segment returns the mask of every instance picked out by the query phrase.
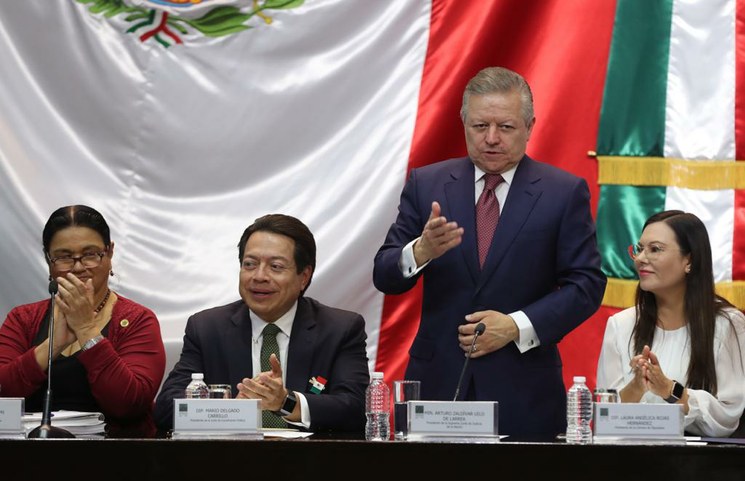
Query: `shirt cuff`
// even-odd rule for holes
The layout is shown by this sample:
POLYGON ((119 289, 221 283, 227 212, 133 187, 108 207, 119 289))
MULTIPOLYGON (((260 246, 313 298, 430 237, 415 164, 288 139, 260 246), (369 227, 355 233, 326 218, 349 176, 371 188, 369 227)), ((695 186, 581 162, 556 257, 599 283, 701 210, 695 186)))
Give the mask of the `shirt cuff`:
POLYGON ((421 267, 417 267, 413 251, 413 246, 415 242, 419 240, 419 237, 406 245, 402 250, 399 262, 399 267, 405 279, 408 279, 418 274, 422 269, 428 265, 430 261, 425 262, 421 267))
POLYGON ((541 345, 533 326, 526 314, 522 311, 517 311, 509 314, 516 324, 519 331, 519 335, 518 339, 514 341, 517 347, 521 353, 527 352, 527 351, 541 345))

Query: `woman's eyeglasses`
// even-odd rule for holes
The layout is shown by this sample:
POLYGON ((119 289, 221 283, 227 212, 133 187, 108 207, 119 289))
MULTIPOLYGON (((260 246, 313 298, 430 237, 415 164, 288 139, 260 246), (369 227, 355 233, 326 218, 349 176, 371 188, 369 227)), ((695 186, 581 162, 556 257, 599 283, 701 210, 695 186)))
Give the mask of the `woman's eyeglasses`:
POLYGON ((61 256, 53 258, 49 258, 49 262, 57 269, 61 271, 65 271, 72 270, 76 262, 80 262, 85 268, 93 268, 97 267, 101 264, 102 258, 107 254, 104 252, 95 252, 91 253, 87 253, 80 256, 61 256))
POLYGON ((658 244, 651 244, 646 246, 641 244, 633 244, 628 247, 628 253, 632 260, 636 260, 643 252, 646 256, 647 260, 653 260, 657 259, 660 255, 666 251, 666 247, 662 245, 658 244))

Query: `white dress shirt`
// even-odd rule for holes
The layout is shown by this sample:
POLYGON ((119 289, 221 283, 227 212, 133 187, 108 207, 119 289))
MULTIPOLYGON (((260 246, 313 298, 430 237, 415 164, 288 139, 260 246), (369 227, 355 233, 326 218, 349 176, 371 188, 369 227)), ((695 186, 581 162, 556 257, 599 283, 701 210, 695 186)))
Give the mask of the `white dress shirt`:
MULTIPOLYGON (((298 304, 297 300, 288 311, 273 323, 281 330, 276 337, 279 348, 279 359, 282 369, 283 385, 286 385, 286 369, 288 354, 288 350, 293 323, 296 313, 298 304)), ((260 358, 263 339, 263 330, 268 323, 262 319, 249 309, 252 329, 252 356, 253 376, 256 377, 261 373, 261 362, 260 358)), ((309 428, 311 419, 307 401, 303 393, 298 391, 294 391, 296 398, 300 404, 301 414, 301 422, 284 421, 290 424, 309 428)))

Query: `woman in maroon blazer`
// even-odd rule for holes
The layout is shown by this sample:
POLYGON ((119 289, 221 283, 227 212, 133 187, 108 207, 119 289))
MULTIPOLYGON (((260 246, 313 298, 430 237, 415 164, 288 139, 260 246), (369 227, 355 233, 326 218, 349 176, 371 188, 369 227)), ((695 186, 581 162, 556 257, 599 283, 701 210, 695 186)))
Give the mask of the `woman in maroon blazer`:
MULTIPOLYGON (((54 313, 54 339, 52 367, 52 410, 69 410, 101 412, 105 415, 107 437, 151 437, 156 433, 152 415, 153 401, 163 377, 165 365, 165 353, 157 318, 152 311, 112 291, 108 285, 114 248, 108 225, 100 213, 87 206, 75 205, 60 208, 51 215, 43 230, 43 248, 49 267, 50 281, 55 280, 58 284, 54 313)), ((24 397, 26 412, 42 411, 47 382, 47 369, 49 358, 48 328, 51 315, 49 298, 34 303, 15 307, 0 327, 0 395, 7 397, 24 397)))

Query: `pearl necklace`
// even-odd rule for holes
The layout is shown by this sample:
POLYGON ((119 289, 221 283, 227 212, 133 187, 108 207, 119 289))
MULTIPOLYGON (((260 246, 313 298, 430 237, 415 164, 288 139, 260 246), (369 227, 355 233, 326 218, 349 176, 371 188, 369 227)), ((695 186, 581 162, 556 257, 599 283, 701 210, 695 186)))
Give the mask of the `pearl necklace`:
POLYGON ((94 311, 94 314, 98 314, 104 307, 110 297, 111 291, 110 289, 107 289, 107 292, 102 301, 96 308, 94 311))

